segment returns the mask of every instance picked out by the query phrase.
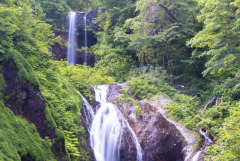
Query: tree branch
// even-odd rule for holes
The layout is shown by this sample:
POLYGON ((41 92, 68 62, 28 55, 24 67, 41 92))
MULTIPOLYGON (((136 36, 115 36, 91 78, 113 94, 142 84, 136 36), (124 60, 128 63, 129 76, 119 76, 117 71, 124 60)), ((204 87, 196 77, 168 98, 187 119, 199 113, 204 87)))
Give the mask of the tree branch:
POLYGON ((166 7, 161 4, 158 5, 160 6, 165 9, 165 10, 170 17, 176 22, 177 22, 177 18, 176 20, 175 15, 174 17, 170 11, 169 11, 167 7, 166 7))
POLYGON ((213 97, 206 105, 203 111, 205 111, 208 105, 213 102, 216 97, 213 97))

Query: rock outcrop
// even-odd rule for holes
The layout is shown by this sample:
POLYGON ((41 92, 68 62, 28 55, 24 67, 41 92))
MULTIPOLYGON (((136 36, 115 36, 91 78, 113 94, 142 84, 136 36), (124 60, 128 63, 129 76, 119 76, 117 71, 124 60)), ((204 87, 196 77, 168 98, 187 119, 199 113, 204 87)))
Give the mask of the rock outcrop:
MULTIPOLYGON (((146 100, 144 101, 140 101, 138 106, 141 110, 141 115, 139 118, 136 114, 136 111, 134 106, 127 101, 120 105, 118 102, 118 98, 122 92, 121 91, 122 88, 126 88, 128 84, 120 84, 119 85, 113 84, 109 86, 108 96, 107 97, 108 101, 118 106, 120 110, 128 121, 134 130, 137 135, 140 144, 144 152, 144 160, 151 161, 179 161, 188 160, 195 150, 193 146, 196 142, 194 133, 184 128, 183 126, 167 117, 166 112, 162 107, 168 103, 172 101, 164 99, 161 95, 157 100, 151 102, 146 100)), ((134 156, 136 152, 128 153, 128 149, 121 151, 121 152, 125 153, 125 156, 132 155, 134 156)), ((126 159, 121 158, 122 161, 126 159)), ((131 94, 131 91, 128 92, 131 94)))
MULTIPOLYGON (((65 18, 66 19, 65 26, 64 24, 64 29, 61 28, 61 25, 59 25, 59 22, 53 22, 57 27, 59 29, 54 31, 56 37, 59 36, 61 37, 61 41, 62 45, 61 45, 57 43, 56 44, 52 46, 52 53, 54 58, 58 60, 62 60, 60 59, 66 60, 67 56, 67 46, 66 46, 68 42, 68 33, 67 14, 65 18)), ((87 16, 86 21, 87 19, 87 47, 89 48, 98 42, 94 32, 98 32, 99 28, 99 23, 94 23, 94 21, 98 16, 98 7, 96 7, 96 8, 87 12, 87 16)), ((77 19, 78 23, 77 34, 77 45, 79 49, 80 49, 85 46, 85 40, 84 21, 84 16, 86 13, 82 12, 77 12, 77 19)), ((89 65, 93 67, 96 62, 94 53, 88 53, 87 56, 87 65, 89 65)), ((78 51, 77 54, 77 64, 83 64, 84 62, 84 51, 78 51)))

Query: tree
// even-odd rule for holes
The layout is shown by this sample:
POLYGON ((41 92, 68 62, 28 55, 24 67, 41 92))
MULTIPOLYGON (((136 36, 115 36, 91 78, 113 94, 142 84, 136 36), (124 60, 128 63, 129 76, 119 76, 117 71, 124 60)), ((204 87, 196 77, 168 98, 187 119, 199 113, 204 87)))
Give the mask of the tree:
POLYGON ((204 48, 208 48, 210 50, 206 50, 198 56, 208 55, 209 59, 206 65, 207 69, 202 73, 205 75, 209 73, 215 73, 223 71, 232 66, 235 72, 239 69, 234 67, 239 66, 239 30, 240 24, 239 9, 240 5, 238 0, 203 0, 199 2, 203 7, 201 13, 198 17, 199 21, 204 21, 204 29, 198 33, 195 37, 191 39, 188 43, 192 47, 204 48))

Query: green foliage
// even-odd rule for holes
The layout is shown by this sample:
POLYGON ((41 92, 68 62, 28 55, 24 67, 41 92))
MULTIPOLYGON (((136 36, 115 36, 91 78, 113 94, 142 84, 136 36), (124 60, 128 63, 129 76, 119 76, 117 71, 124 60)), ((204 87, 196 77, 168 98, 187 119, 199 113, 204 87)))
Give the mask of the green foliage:
POLYGON ((128 83, 130 87, 133 91, 134 93, 133 95, 141 99, 149 98, 147 99, 149 99, 153 97, 157 94, 164 93, 171 97, 175 95, 176 91, 176 90, 171 87, 165 82, 163 80, 155 78, 153 79, 152 80, 151 76, 146 74, 146 75, 140 77, 134 78, 128 81, 128 83))
POLYGON ((55 62, 57 66, 58 64, 59 66, 59 73, 69 81, 75 88, 75 89, 79 91, 85 96, 89 99, 91 99, 90 94, 90 85, 110 84, 111 83, 115 81, 114 77, 107 76, 106 68, 100 64, 101 63, 96 64, 94 68, 84 65, 68 66, 66 61, 62 61, 58 62, 55 62))
POLYGON ((239 50, 239 43, 238 45, 239 38, 239 34, 238 30, 239 24, 239 4, 238 0, 204 0, 199 2, 203 7, 202 11, 198 18, 199 20, 204 22, 205 25, 203 30, 197 33, 195 37, 188 42, 192 47, 205 48, 209 49, 203 52, 199 56, 207 55, 209 58, 206 64, 207 68, 203 73, 205 75, 209 73, 213 74, 216 73, 225 71, 227 68, 232 67, 232 72, 238 70, 237 66, 239 66, 238 56, 239 50))
POLYGON ((2 74, 0 74, 0 90, 2 90, 5 86, 5 84, 6 86, 5 81, 2 74))
POLYGON ((133 106, 137 106, 139 103, 139 102, 133 99, 128 93, 129 88, 122 88, 121 92, 122 91, 121 97, 120 95, 119 101, 118 99, 120 106, 123 102, 124 104, 124 101, 126 101, 130 102, 133 106))
POLYGON ((55 20, 57 20, 61 22, 63 24, 65 16, 71 9, 70 8, 67 4, 67 0, 35 0, 35 4, 36 3, 34 7, 37 7, 38 3, 39 5, 40 3, 43 10, 43 11, 46 15, 45 21, 49 23, 50 23, 55 20))
POLYGON ((79 11, 86 12, 96 7, 101 5, 103 1, 95 0, 66 0, 67 2, 67 3, 71 9, 75 11, 79 11))
POLYGON ((38 78, 36 76, 32 69, 32 68, 25 58, 18 52, 16 51, 9 51, 9 54, 12 54, 14 63, 15 63, 18 70, 19 70, 18 75, 20 78, 24 78, 26 80, 30 82, 30 84, 37 85, 38 87, 39 83, 38 78))
MULTIPOLYGON (((45 110, 45 114, 47 121, 48 124, 51 125, 52 128, 55 129, 57 128, 57 126, 54 119, 53 118, 51 114, 51 111, 47 105, 46 104, 45 110)), ((56 135, 57 137, 57 134, 56 135)))
POLYGON ((57 141, 60 140, 64 140, 67 153, 69 157, 68 160, 76 160, 80 156, 78 144, 75 140, 77 139, 78 132, 80 128, 81 124, 79 119, 76 122, 76 118, 79 118, 81 108, 82 106, 82 101, 79 95, 76 91, 74 87, 62 76, 58 73, 61 73, 60 70, 61 67, 58 62, 49 60, 45 65, 49 66, 44 68, 40 68, 35 71, 38 77, 40 84, 40 89, 50 108, 46 107, 46 115, 47 121, 54 129, 55 127, 55 132, 57 137, 57 141))
MULTIPOLYGON (((82 106, 82 101, 80 95, 76 92, 76 88, 89 97, 89 84, 98 84, 98 79, 101 80, 101 83, 112 82, 113 78, 108 77, 96 69, 91 69, 88 67, 74 67, 73 71, 71 71, 72 67, 68 66, 66 62, 60 62, 51 60, 50 57, 49 49, 54 42, 58 41, 58 38, 54 39, 54 35, 51 30, 51 26, 42 21, 44 16, 39 5, 35 4, 34 2, 22 1, 21 2, 13 0, 14 1, 8 1, 0 2, 0 49, 1 47, 0 58, 1 62, 7 61, 18 69, 18 80, 28 81, 31 85, 38 86, 44 98, 47 102, 45 113, 47 119, 45 123, 55 129, 56 140, 58 144, 64 143, 68 160, 76 160, 89 158, 87 153, 84 149, 85 145, 80 145, 78 135, 85 132, 84 131, 79 117, 82 106), (82 82, 79 82, 78 78, 83 77, 82 82), (84 80, 84 74, 88 75, 84 80), (83 74, 83 75, 78 75, 78 72, 83 74), (66 74, 67 71, 70 75, 66 74)), ((8 140, 10 146, 14 145, 15 147, 20 146, 21 150, 15 149, 11 147, 5 149, 4 155, 12 155, 11 151, 7 154, 6 150, 11 149, 15 150, 16 156, 11 160, 20 160, 19 153, 22 157, 30 154, 34 160, 54 160, 49 147, 51 145, 48 139, 42 141, 42 145, 39 141, 36 128, 34 132, 21 131, 22 135, 19 134, 12 138, 12 142, 8 140), (22 137, 23 136, 30 139, 34 138, 23 146, 20 141, 14 140, 18 135, 22 137), (36 138, 37 143, 33 142, 36 138)), ((11 115, 8 120, 12 118, 15 119, 15 115, 11 115)), ((2 132, 0 133, 5 135, 3 137, 10 135, 2 132)), ((1 160, 9 160, 3 155, 4 159, 0 159, 1 160)), ((0 118, 1 122, 5 121, 4 118, 0 118)), ((1 85, 4 86, 4 81, 1 81, 1 85)), ((20 139, 24 140, 25 138, 20 139)))
POLYGON ((209 154, 211 154, 210 158, 215 161, 226 160, 239 160, 240 158, 239 153, 240 153, 239 149, 240 143, 239 132, 240 128, 239 124, 240 120, 239 121, 240 116, 239 109, 239 104, 237 104, 230 108, 230 116, 226 118, 221 128, 219 128, 219 135, 218 133, 219 138, 218 145, 214 145, 208 148, 209 154))
POLYGON ((210 108, 205 112, 203 114, 203 119, 196 125, 201 128, 209 129, 209 132, 212 132, 217 134, 219 132, 219 128, 222 126, 222 122, 223 124, 225 118, 229 117, 229 110, 232 105, 229 104, 229 102, 224 102, 217 106, 210 108))
POLYGON ((141 117, 141 108, 138 106, 135 107, 135 108, 138 119, 139 118, 141 117))
POLYGON ((202 139, 199 133, 195 132, 196 139, 200 144, 202 140, 202 139))
POLYGON ((4 106, 2 102, 0 102, 0 156, 0 160, 11 160, 20 161, 22 157, 29 155, 35 160, 38 161, 46 160, 47 161, 51 161, 56 160, 51 152, 51 151, 48 145, 52 143, 51 142, 48 138, 48 144, 47 144, 45 140, 40 137, 37 131, 35 126, 33 124, 29 124, 26 120, 18 116, 15 116, 12 111, 8 108, 4 106))
POLYGON ((193 129, 198 119, 199 118, 195 117, 195 107, 197 104, 196 100, 194 100, 194 97, 192 98, 189 96, 181 94, 175 94, 175 95, 173 99, 173 103, 171 104, 167 104, 167 105, 163 107, 169 110, 168 116, 181 123, 187 127, 189 129, 193 129))

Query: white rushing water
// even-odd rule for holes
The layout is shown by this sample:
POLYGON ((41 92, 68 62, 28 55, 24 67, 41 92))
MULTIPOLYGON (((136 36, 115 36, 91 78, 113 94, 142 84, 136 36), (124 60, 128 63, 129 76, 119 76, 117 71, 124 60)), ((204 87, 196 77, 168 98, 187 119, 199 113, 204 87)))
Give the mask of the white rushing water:
POLYGON ((212 140, 207 136, 206 132, 205 132, 200 129, 199 132, 203 137, 204 135, 205 140, 205 143, 212 143, 212 140))
POLYGON ((94 112, 91 105, 89 103, 82 95, 79 91, 77 91, 81 96, 83 100, 83 107, 84 105, 83 111, 86 117, 86 121, 88 130, 90 133, 90 129, 91 123, 94 117, 94 112))
POLYGON ((199 159, 199 157, 201 153, 201 151, 198 151, 191 160, 192 161, 198 161, 199 159))
POLYGON ((87 16, 88 12, 86 12, 85 16, 84 14, 84 19, 85 33, 85 45, 84 48, 85 46, 84 60, 84 61, 86 64, 87 66, 87 16))
POLYGON ((76 12, 69 12, 67 16, 69 24, 69 28, 68 43, 67 58, 68 64, 74 64, 75 66, 76 62, 76 48, 75 46, 77 34, 76 35, 75 29, 77 24, 76 21, 76 12))
POLYGON ((101 102, 100 107, 97 111, 95 115, 92 116, 92 111, 93 113, 92 106, 89 110, 89 104, 84 97, 82 97, 84 102, 86 101, 85 105, 86 109, 83 109, 90 112, 85 112, 86 117, 91 116, 86 120, 90 120, 93 118, 91 125, 90 133, 90 137, 91 147, 93 148, 95 157, 97 161, 120 161, 120 144, 122 136, 122 133, 124 129, 129 131, 131 136, 128 136, 134 141, 137 152, 137 156, 136 161, 142 161, 143 156, 142 155, 142 148, 138 142, 137 137, 133 130, 132 130, 130 126, 123 116, 119 109, 114 105, 112 103, 108 103, 106 97, 107 99, 107 90, 108 86, 104 85, 94 87, 95 93, 96 101, 101 102))

